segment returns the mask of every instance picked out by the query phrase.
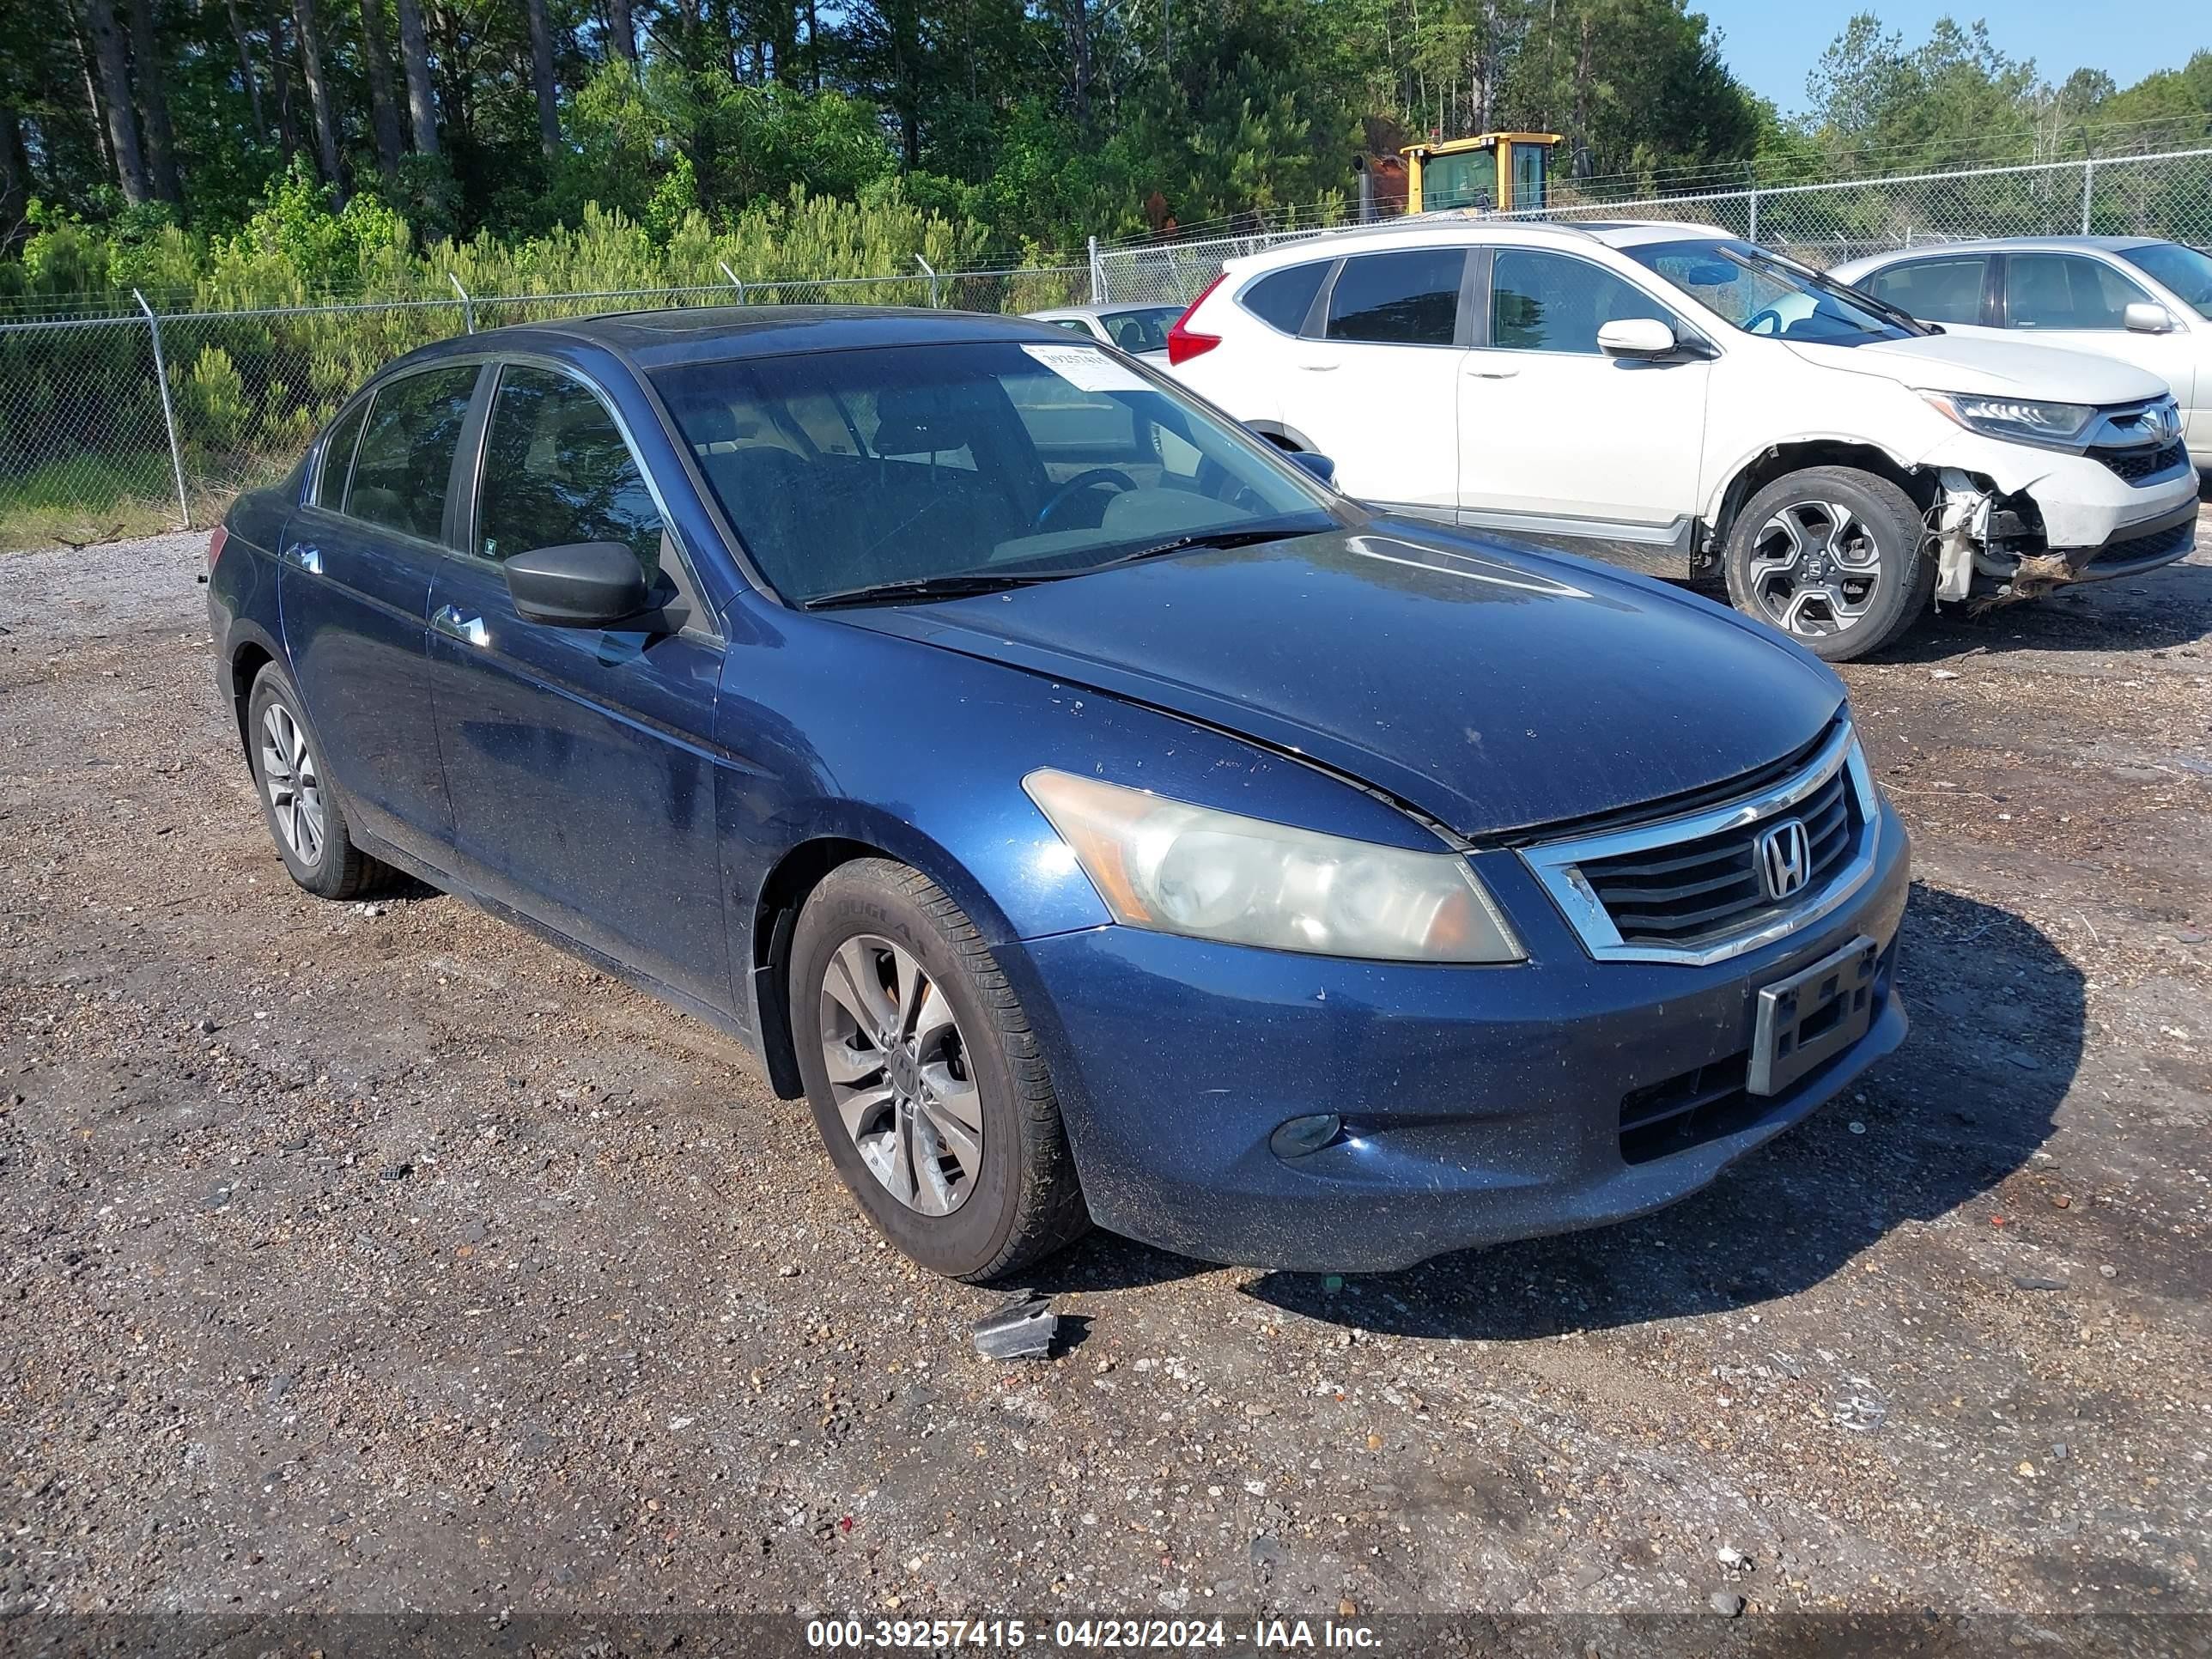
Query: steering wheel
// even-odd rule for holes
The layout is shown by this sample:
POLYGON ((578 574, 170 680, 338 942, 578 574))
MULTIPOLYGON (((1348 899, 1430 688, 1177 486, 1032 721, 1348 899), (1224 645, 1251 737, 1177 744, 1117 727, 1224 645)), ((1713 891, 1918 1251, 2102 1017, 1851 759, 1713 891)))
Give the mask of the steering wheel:
POLYGON ((1772 327, 1766 331, 1778 337, 1783 331, 1784 321, 1778 309, 1771 307, 1761 309, 1752 316, 1744 325, 1745 331, 1758 335, 1762 332, 1760 325, 1762 322, 1771 323, 1772 327))
POLYGON ((1041 532, 1055 511, 1080 491, 1103 484, 1112 484, 1123 493, 1138 489, 1134 480, 1120 469, 1101 466, 1086 469, 1059 487, 1041 507, 1034 520, 1034 529, 1041 532))

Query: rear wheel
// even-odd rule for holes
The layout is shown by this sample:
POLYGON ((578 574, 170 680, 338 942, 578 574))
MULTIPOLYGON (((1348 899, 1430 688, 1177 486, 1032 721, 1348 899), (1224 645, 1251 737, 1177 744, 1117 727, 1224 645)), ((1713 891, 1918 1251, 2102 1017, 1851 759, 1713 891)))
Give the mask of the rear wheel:
POLYGON ((246 733, 254 777, 270 832, 289 873, 301 887, 319 896, 337 900, 357 897, 386 884, 394 872, 353 845, 343 807, 326 780, 319 750, 296 691, 282 670, 273 662, 263 665, 249 693, 246 733))
POLYGON ((1783 631, 1828 661, 1850 660, 1882 648, 1908 629, 1929 605, 1936 574, 1936 562, 1922 551, 1926 532, 1922 514, 1902 489, 1884 477, 1850 467, 1818 467, 1791 473, 1763 488, 1746 503, 1730 530, 1723 562, 1731 600, 1738 609, 1783 631))
POLYGON ((814 891, 795 928, 790 963, 793 1036, 808 1097, 832 1160, 853 1194, 884 1236, 924 1267, 976 1282, 1006 1275, 1063 1247, 1089 1225, 1048 1073, 1020 1005, 971 921, 927 876, 891 860, 866 859, 839 866, 814 891))

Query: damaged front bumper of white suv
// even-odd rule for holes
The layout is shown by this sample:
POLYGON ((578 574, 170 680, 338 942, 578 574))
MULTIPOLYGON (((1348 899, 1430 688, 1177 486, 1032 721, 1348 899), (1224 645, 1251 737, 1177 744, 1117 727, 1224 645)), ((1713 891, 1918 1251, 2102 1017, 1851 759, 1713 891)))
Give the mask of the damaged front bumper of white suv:
POLYGON ((2169 398, 2102 410, 2080 447, 2047 448, 1960 431, 1950 436, 1922 462, 1937 480, 1937 495, 1929 515, 1939 602, 1970 599, 1984 606, 2037 598, 2066 584, 2137 574, 2186 556, 2196 545, 2198 482, 2169 398))

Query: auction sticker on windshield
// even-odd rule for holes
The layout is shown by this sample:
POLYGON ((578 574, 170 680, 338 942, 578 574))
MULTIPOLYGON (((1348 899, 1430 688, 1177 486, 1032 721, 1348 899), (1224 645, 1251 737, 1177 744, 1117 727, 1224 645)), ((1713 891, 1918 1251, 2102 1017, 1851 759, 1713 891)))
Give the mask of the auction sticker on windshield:
POLYGON ((1081 391, 1097 392, 1152 391, 1152 387, 1139 376, 1094 346, 1023 343, 1022 351, 1081 391))

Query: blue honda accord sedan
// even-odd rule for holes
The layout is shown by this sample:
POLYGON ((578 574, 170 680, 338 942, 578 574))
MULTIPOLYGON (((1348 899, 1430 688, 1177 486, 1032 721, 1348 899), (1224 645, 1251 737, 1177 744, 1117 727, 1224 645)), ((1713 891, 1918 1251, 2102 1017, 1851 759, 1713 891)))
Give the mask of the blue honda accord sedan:
POLYGON ((1805 652, 1724 610, 1640 578, 1370 513, 1142 364, 1041 324, 931 312, 773 309, 637 314, 477 333, 392 364, 340 408, 288 479, 240 498, 208 555, 218 678, 284 866, 308 892, 343 899, 404 871, 532 929, 751 1044, 781 1097, 808 1099, 835 1166, 877 1227, 927 1267, 976 1281, 1016 1272, 1095 1224, 1194 1256, 1299 1270, 1386 1270, 1457 1248, 1611 1222, 1676 1200, 1823 1103, 1903 1039, 1893 949, 1908 887, 1906 835, 1869 775, 1839 681, 1805 652))

